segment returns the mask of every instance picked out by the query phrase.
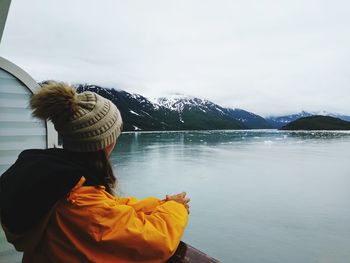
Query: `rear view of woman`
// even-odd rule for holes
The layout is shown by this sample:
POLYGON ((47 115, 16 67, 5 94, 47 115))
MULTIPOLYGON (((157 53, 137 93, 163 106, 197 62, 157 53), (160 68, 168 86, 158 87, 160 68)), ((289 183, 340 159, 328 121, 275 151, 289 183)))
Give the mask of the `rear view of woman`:
POLYGON ((122 120, 119 110, 112 102, 92 92, 77 93, 72 87, 64 83, 47 82, 30 98, 34 116, 47 120, 51 120, 63 141, 63 149, 26 150, 21 153, 16 162, 0 177, 0 204, 1 222, 7 238, 17 250, 24 252, 23 262, 155 262, 164 262, 175 252, 188 221, 189 208, 186 193, 170 196, 162 200, 152 197, 141 200, 131 197, 123 198, 112 195, 117 182, 108 159, 122 130, 122 120))

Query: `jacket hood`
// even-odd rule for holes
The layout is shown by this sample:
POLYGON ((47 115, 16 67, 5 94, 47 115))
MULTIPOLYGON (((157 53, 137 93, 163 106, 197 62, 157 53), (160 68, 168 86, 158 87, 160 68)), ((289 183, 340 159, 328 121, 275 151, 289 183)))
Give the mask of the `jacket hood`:
POLYGON ((26 150, 21 153, 16 161, 0 178, 0 200, 1 224, 7 228, 5 229, 13 234, 20 235, 25 233, 35 227, 38 222, 42 221, 52 208, 56 202, 70 192, 73 187, 77 184, 82 176, 92 178, 91 173, 88 168, 74 160, 75 153, 69 152, 62 149, 52 149, 40 150, 37 149, 33 150, 26 150))

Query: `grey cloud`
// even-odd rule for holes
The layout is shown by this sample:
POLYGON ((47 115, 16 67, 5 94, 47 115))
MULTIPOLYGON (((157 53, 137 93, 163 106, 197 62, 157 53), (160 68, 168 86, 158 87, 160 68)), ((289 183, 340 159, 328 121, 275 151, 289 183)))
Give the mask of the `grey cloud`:
POLYGON ((350 2, 346 1, 210 1, 162 1, 89 1, 77 0, 73 1, 17 0, 12 3, 0 50, 0 54, 21 66, 38 80, 57 79, 72 82, 86 82, 120 88, 152 97, 177 92, 206 98, 229 107, 240 107, 264 115, 286 113, 302 110, 326 110, 350 114, 350 82, 349 73, 350 19, 347 13, 350 7, 350 2))

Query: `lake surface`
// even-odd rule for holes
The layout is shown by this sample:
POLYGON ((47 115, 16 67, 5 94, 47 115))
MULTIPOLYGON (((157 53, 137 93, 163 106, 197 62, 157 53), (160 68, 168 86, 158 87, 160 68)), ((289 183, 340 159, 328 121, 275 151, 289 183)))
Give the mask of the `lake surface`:
MULTIPOLYGON (((126 196, 131 195, 140 198, 151 196, 162 198, 167 194, 186 191, 191 199, 191 212, 188 226, 183 237, 184 241, 223 262, 254 263, 350 263, 350 132, 292 132, 269 130, 262 131, 211 131, 123 133, 111 157, 116 174, 119 180, 119 193, 126 196)), ((15 252, 7 242, 1 229, 0 234, 0 263, 5 257, 7 262, 20 262, 21 254, 15 252)))
POLYGON ((271 263, 275 262, 294 263, 332 262, 337 263, 350 262, 350 132, 294 132, 266 131, 232 131, 123 133, 111 157, 119 183, 119 191, 121 195, 130 195, 139 197, 156 196, 162 198, 167 194, 186 191, 191 199, 191 211, 189 223, 183 238, 184 241, 223 262, 271 263))

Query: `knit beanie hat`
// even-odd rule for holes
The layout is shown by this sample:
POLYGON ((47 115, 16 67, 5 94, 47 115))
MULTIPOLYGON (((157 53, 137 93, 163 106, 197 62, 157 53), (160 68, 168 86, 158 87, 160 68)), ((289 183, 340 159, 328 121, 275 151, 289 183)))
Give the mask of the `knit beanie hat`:
POLYGON ((51 120, 62 139, 64 148, 68 150, 79 152, 91 152, 100 150, 115 142, 121 133, 122 127, 122 120, 121 115, 117 107, 109 100, 93 92, 87 91, 78 94, 73 87, 67 84, 59 82, 47 81, 31 98, 31 106, 33 110, 33 116, 46 120, 51 120))

